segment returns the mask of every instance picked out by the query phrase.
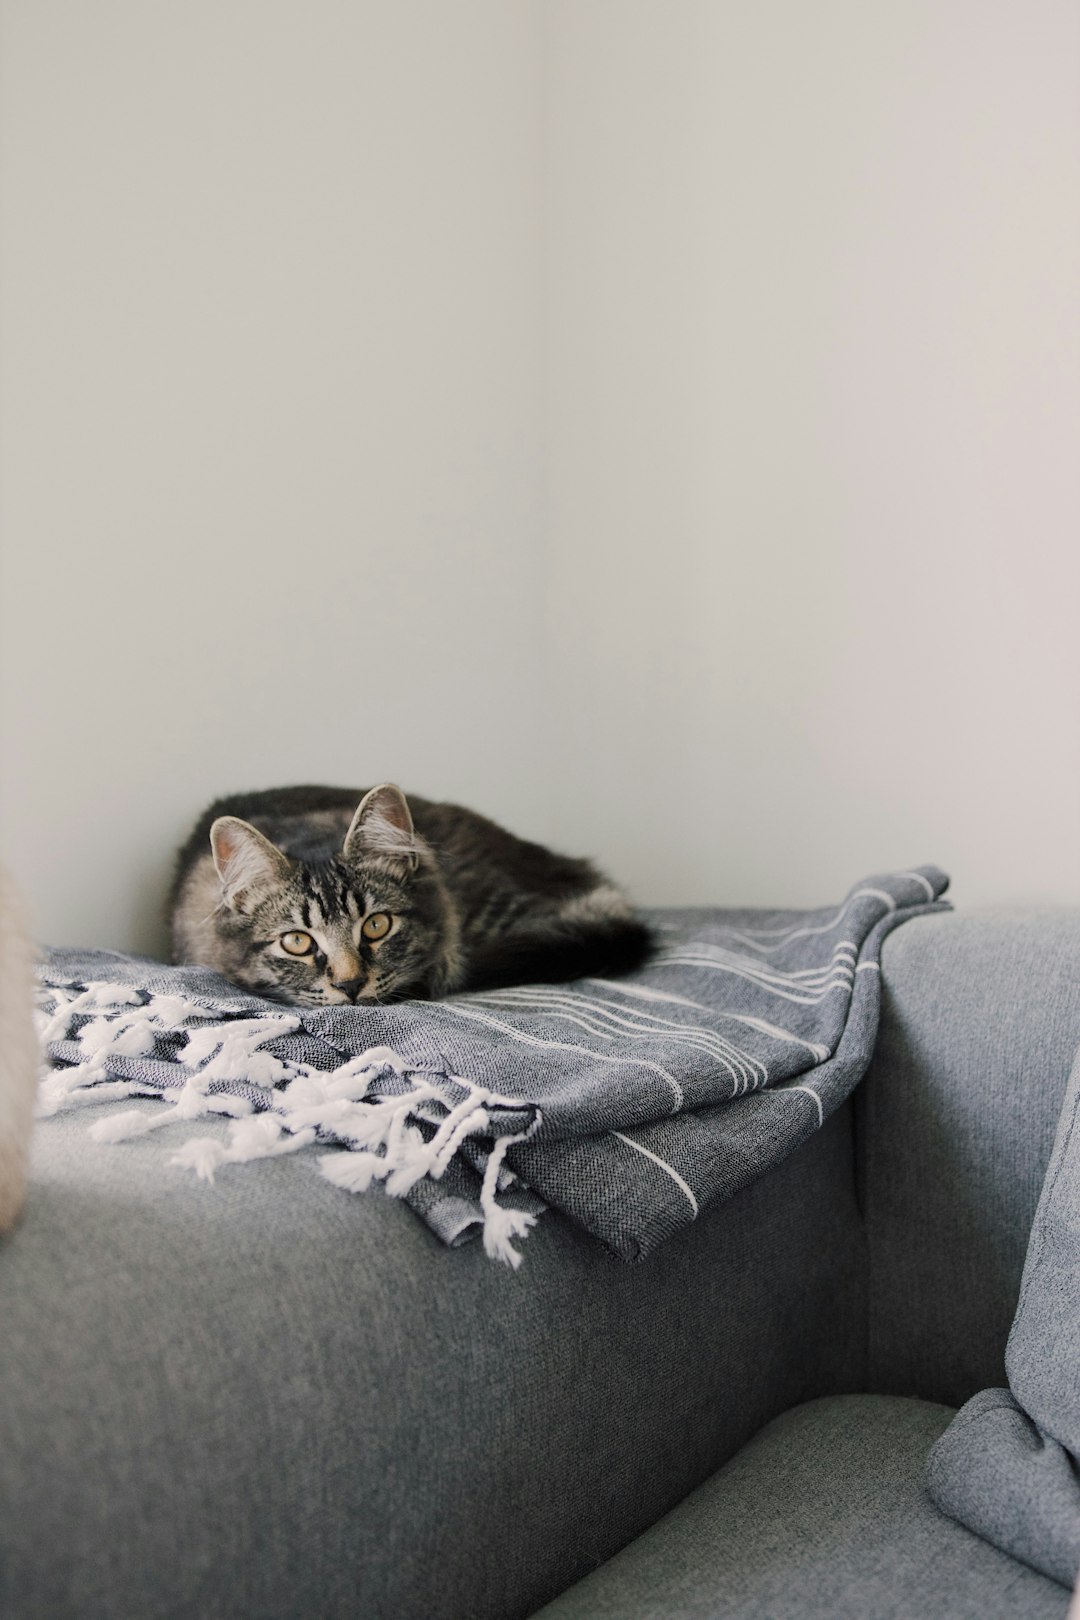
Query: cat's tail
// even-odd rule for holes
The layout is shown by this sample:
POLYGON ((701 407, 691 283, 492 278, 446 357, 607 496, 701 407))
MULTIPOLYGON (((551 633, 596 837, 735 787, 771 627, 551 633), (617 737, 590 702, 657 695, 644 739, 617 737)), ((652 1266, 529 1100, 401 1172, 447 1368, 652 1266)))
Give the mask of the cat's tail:
POLYGON ((466 990, 476 990, 534 983, 559 983, 587 977, 605 977, 633 972, 644 965, 655 947, 655 936, 644 922, 630 914, 589 921, 588 927, 574 926, 564 921, 502 937, 470 955, 466 990))
POLYGON ((32 954, 14 885, 0 866, 0 1234, 7 1230, 17 1217, 25 1196, 29 1147, 40 1052, 32 1021, 32 954))

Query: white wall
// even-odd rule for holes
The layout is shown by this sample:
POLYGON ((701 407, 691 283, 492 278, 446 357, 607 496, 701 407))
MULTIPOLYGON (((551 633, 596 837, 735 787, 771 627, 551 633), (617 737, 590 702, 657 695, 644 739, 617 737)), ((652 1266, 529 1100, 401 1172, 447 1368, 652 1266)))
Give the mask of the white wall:
POLYGON ((711 0, 553 0, 548 12, 549 552, 559 736, 574 767, 558 808, 558 836, 605 852, 649 900, 827 901, 866 872, 931 859, 949 869, 959 901, 1080 897, 1080 99, 1080 11, 1071 0, 942 0, 715 3, 711 0))
POLYGON ((1080 17, 1070 0, 715 4, 715 0, 308 0, 198 0, 170 7, 133 0, 4 0, 0 108, 0 759, 1 846, 28 890, 43 938, 153 948, 169 852, 201 806, 218 791, 304 778, 364 783, 383 777, 475 804, 525 832, 599 855, 646 900, 820 903, 869 870, 933 858, 953 871, 957 899, 1080 898, 1080 650, 1075 606, 1080 588, 1080 113, 1074 87, 1080 17))
POLYGON ((190 0, 170 6, 135 0, 6 0, 3 36, 0 313, 4 326, 1 440, 3 847, 49 939, 154 948, 169 853, 201 808, 220 791, 309 779, 362 784, 395 776, 418 791, 471 798, 513 823, 543 835, 538 593, 539 67, 533 7, 504 0, 408 0, 297 4, 290 0, 190 0))

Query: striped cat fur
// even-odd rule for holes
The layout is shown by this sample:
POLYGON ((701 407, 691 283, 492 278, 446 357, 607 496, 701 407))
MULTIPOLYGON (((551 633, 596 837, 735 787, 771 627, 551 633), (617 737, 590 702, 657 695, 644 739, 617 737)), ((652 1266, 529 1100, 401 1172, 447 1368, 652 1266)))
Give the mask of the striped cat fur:
POLYGON ((170 902, 173 960, 210 966, 244 988, 286 1003, 310 1005, 376 1002, 631 971, 648 957, 652 936, 622 893, 587 860, 568 857, 517 837, 471 809, 409 796, 391 783, 367 791, 319 786, 299 786, 235 795, 211 804, 180 851, 170 902))

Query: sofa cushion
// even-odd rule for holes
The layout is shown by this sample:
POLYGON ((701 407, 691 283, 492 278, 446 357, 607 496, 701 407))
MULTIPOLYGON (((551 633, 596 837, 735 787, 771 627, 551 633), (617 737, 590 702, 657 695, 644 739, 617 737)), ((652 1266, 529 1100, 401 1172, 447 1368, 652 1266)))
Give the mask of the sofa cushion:
POLYGON ((507 1620, 527 1613, 610 1555, 698 1484, 779 1409, 863 1378, 864 1250, 853 1187, 850 1106, 769 1175, 674 1238, 641 1267, 623 1266, 551 1211, 538 1221, 522 1271, 492 1265, 477 1244, 449 1253, 408 1209, 377 1192, 348 1199, 294 1155, 221 1170, 211 1186, 168 1164, 184 1125, 114 1147, 89 1139, 93 1107, 39 1123, 24 1221, 0 1247, 0 1614, 7 1620, 140 1616, 281 1617, 507 1620))
POLYGON ((861 1182, 870 1248, 870 1389, 917 1395, 959 1406, 984 1386, 1005 1384, 1004 1351, 1018 1298, 1028 1239, 1080 1033, 1080 912, 1003 910, 916 918, 888 938, 882 952, 883 996, 878 1043, 871 1069, 856 1096, 862 1163, 861 1182))
POLYGON ((930 1488, 940 1506, 999 1545, 1069 1586, 1080 1568, 1080 1168, 1080 1060, 1077 1056, 1061 1116, 1052 1156, 1033 1225, 1018 1306, 1005 1356, 1011 1391, 990 1389, 971 1399, 933 1450, 929 1474, 930 1488))
POLYGON ((953 1416, 950 1408, 897 1397, 848 1396, 811 1402, 778 1418, 701 1488, 616 1558, 541 1611, 536 1620, 713 1620, 805 1620, 812 1615, 827 1620, 977 1620, 1063 1617, 1069 1594, 937 1511, 922 1484, 927 1450, 953 1416))
POLYGON ((1006 1366, 1012 1391, 1037 1424, 1080 1460, 1080 1052, 1074 1066, 1030 1240, 1018 1307, 1006 1350, 1006 1366))
POLYGON ((1069 1451, 1038 1427, 1007 1389, 988 1389, 977 1394, 965 1405, 929 1453, 927 1481, 931 1495, 942 1510, 1004 1550, 1069 1587, 1080 1569, 1080 1486, 1069 1451))

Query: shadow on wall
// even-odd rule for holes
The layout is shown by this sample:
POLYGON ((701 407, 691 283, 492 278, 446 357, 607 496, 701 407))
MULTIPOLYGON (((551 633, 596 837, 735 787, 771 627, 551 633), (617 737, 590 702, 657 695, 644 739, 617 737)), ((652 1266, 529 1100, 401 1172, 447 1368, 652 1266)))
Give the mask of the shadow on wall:
POLYGON ((166 917, 166 909, 175 860, 174 850, 170 849, 166 854, 139 862, 131 922, 132 949, 136 953, 167 961, 170 953, 169 932, 166 917))

